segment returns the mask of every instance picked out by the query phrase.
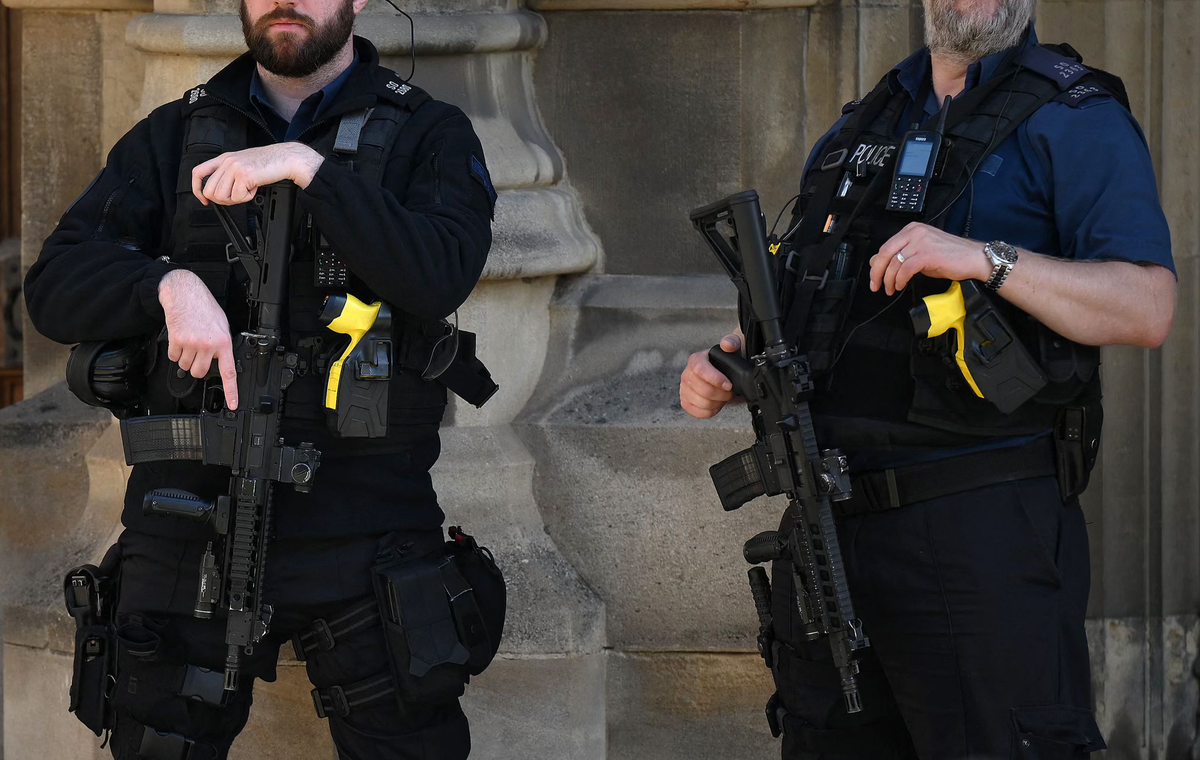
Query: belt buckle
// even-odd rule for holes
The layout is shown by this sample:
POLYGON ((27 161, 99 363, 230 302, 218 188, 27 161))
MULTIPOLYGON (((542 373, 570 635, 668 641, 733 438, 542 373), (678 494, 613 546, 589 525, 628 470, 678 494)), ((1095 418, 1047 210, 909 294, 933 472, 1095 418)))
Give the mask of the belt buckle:
POLYGON ((340 717, 345 718, 350 714, 351 708, 342 687, 336 685, 324 690, 316 687, 310 692, 317 715, 321 719, 328 718, 331 710, 340 717), (331 709, 326 708, 325 703, 327 697, 331 709))
POLYGON ((335 645, 335 639, 327 623, 324 619, 319 618, 314 621, 312 628, 315 636, 317 637, 318 645, 322 651, 329 651, 333 649, 335 645))

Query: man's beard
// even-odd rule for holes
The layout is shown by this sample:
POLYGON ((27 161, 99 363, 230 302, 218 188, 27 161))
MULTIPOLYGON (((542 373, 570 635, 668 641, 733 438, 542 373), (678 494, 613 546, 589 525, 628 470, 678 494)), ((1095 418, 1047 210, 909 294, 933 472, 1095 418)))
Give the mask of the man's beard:
POLYGON ((955 6, 955 0, 925 0, 925 38, 931 52, 968 65, 993 54, 1017 45, 1032 20, 1034 0, 1000 0, 996 13, 988 18, 971 10, 960 12, 955 6))
POLYGON ((243 0, 239 9, 245 41, 254 60, 270 72, 282 77, 301 78, 312 75, 336 56, 351 36, 355 17, 351 0, 345 0, 331 19, 319 27, 314 20, 288 7, 281 7, 264 15, 255 23, 251 23, 245 1, 243 0), (298 35, 291 33, 278 33, 273 41, 269 35, 269 24, 281 20, 285 20, 303 25, 309 33, 301 42, 298 35))

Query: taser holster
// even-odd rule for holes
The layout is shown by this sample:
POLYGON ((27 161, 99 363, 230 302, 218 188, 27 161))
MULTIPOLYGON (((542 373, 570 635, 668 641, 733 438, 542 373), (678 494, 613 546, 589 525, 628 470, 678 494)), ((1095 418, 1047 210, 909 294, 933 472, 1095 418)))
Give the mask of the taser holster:
POLYGON ((1036 395, 1048 383, 1044 373, 1011 326, 975 281, 953 282, 947 291, 927 297, 909 312, 917 338, 935 338, 953 330, 955 334, 955 360, 964 378, 977 396, 991 402, 1001 413, 1009 414, 1036 395))
POLYGON ((387 436, 389 388, 393 370, 392 320, 390 307, 379 300, 369 305, 348 293, 329 296, 324 303, 319 319, 329 330, 348 336, 350 340, 338 358, 330 361, 324 397, 324 405, 330 429, 342 437, 358 437, 375 438, 387 436))

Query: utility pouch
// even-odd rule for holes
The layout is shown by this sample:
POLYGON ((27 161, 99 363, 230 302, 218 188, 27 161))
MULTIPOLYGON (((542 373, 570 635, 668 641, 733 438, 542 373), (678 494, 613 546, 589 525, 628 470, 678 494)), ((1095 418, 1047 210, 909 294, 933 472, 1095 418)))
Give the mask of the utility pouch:
POLYGON ((395 560, 385 559, 374 568, 374 583, 387 643, 391 668, 401 706, 407 703, 437 704, 451 702, 461 696, 470 677, 483 671, 496 653, 503 624, 503 580, 486 550, 478 547, 470 537, 451 527, 452 540, 439 551, 420 556, 395 560), (497 588, 500 593, 499 620, 495 619, 497 588), (477 590, 468 576, 481 585, 477 590))
POLYGON ((1102 410, 1099 404, 1089 406, 1071 405, 1061 407, 1055 429, 1055 449, 1060 495, 1064 502, 1083 493, 1087 486, 1098 455, 1102 410))
POLYGON ((75 651, 69 697, 69 710, 88 728, 98 736, 112 727, 109 689, 113 681, 115 658, 115 645, 111 621, 115 601, 120 554, 118 544, 108 551, 100 566, 86 565, 72 569, 64 579, 64 594, 67 611, 76 622, 75 651))
POLYGON ((854 249, 848 242, 841 242, 830 258, 824 245, 809 246, 800 251, 789 251, 784 258, 783 270, 786 274, 779 282, 791 283, 790 291, 782 294, 786 317, 784 329, 786 335, 800 335, 799 345, 809 362, 812 372, 818 377, 830 369, 839 347, 838 342, 852 305, 856 287, 854 249))

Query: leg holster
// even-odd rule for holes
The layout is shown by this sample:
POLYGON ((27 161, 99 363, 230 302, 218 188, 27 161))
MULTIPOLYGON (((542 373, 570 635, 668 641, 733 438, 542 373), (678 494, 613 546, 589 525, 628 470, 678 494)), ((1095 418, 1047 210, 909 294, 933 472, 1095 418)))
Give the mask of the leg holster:
POLYGON ((69 710, 86 726, 98 736, 112 727, 112 708, 110 702, 116 655, 112 618, 116 603, 120 557, 120 545, 113 545, 106 554, 100 566, 86 565, 72 569, 64 579, 65 607, 76 623, 75 651, 70 692, 69 710))
POLYGON ((452 702, 462 695, 471 676, 480 674, 494 658, 502 634, 506 603, 504 581, 490 553, 457 527, 451 527, 449 541, 418 553, 391 546, 381 553, 373 572, 375 599, 358 604, 330 620, 318 620, 292 638, 298 659, 334 648, 339 638, 366 626, 381 625, 389 656, 389 672, 356 683, 313 690, 312 694, 319 717, 337 714, 343 718, 355 709, 386 698, 396 698, 403 713, 406 704, 436 705, 452 702))

